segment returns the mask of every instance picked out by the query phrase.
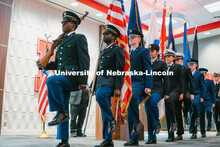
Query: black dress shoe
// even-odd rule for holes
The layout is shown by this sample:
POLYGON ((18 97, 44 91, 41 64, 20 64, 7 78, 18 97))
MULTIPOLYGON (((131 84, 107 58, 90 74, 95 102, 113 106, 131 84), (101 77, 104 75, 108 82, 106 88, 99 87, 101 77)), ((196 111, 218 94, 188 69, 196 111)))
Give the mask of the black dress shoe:
POLYGON ((148 141, 144 144, 156 144, 158 142, 154 141, 150 140, 151 141, 148 141))
POLYGON ((117 128, 116 124, 116 120, 111 120, 113 121, 108 122, 108 133, 111 134, 115 132, 116 130, 116 126, 117 128))
POLYGON ((109 140, 104 140, 104 141, 99 144, 100 145, 96 145, 93 147, 114 147, 113 141, 109 140))
POLYGON ((160 123, 159 125, 155 127, 153 131, 153 135, 158 134, 159 134, 161 127, 160 123))
MULTIPOLYGON (((83 137, 83 134, 82 132, 77 132, 77 136, 82 137, 83 137)), ((85 138, 86 136, 87 135, 84 136, 85 138)))
POLYGON ((177 124, 175 123, 171 123, 171 126, 169 132, 174 132, 176 130, 177 124))
POLYGON ((48 123, 48 126, 54 126, 60 124, 65 121, 69 120, 69 116, 68 112, 58 112, 56 116, 54 117, 52 121, 48 123))
POLYGON ((58 147, 70 147, 69 143, 68 142, 64 143, 65 142, 61 142, 57 145, 55 146, 58 147))
POLYGON ((220 132, 219 130, 216 134, 216 136, 220 136, 220 132))
POLYGON ((178 135, 175 139, 176 140, 183 140, 183 139, 182 135, 178 135))
POLYGON ((200 124, 200 119, 201 118, 197 117, 195 122, 195 126, 199 126, 200 124))
POLYGON ((207 129, 207 131, 210 131, 211 129, 211 124, 208 124, 207 129))
POLYGON ((202 134, 202 136, 200 137, 205 138, 206 136, 206 134, 202 134))
POLYGON ((134 124, 133 127, 133 129, 131 135, 137 135, 140 131, 142 129, 143 125, 141 121, 139 121, 139 122, 134 124))
POLYGON ((173 138, 169 138, 164 142, 175 142, 175 139, 173 138))
POLYGON ((139 146, 139 142, 136 140, 129 140, 128 142, 123 145, 125 146, 139 146))
POLYGON ((193 135, 189 138, 192 139, 197 139, 197 134, 191 134, 193 135))

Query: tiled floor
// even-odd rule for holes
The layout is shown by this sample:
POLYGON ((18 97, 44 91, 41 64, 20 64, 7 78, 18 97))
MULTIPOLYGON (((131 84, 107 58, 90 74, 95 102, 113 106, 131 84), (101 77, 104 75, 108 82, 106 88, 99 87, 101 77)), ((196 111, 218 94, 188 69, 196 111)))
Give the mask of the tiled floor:
MULTIPOLYGON (((155 145, 145 145, 145 141, 141 141, 139 142, 140 146, 147 146, 168 147, 172 147, 170 146, 176 147, 176 146, 180 147, 184 146, 189 147, 201 147, 205 146, 208 147, 220 147, 220 136, 218 137, 215 136, 216 132, 209 132, 207 133, 207 137, 202 139, 200 133, 198 133, 198 139, 194 140, 189 139, 191 135, 187 132, 185 132, 183 141, 177 141, 173 143, 168 143, 164 142, 167 138, 167 132, 163 131, 157 136, 159 142, 155 145)), ((56 137, 52 135, 50 139, 39 139, 35 137, 37 136, 0 136, 0 147, 53 147, 60 142, 54 138, 56 137)), ((84 137, 70 138, 69 142, 71 146, 72 147, 91 147, 101 142, 101 140, 97 140, 94 136, 87 136, 89 137, 84 137)), ((122 147, 125 142, 126 141, 116 140, 114 142, 115 147, 122 147)))

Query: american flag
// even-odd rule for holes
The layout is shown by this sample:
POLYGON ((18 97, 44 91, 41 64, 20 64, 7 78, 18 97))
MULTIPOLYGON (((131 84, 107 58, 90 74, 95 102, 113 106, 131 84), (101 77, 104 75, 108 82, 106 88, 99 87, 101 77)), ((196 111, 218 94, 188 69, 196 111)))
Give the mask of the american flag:
MULTIPOLYGON (((40 116, 41 114, 41 123, 45 122, 46 121, 45 112, 46 114, 46 109, 48 105, 47 90, 46 81, 50 72, 49 70, 43 70, 42 75, 41 83, 40 88, 38 100, 38 112, 40 116)), ((46 52, 48 52, 49 48, 48 50, 48 44, 46 44, 47 50, 46 52)))
MULTIPOLYGON (((113 25, 120 31, 120 35, 117 39, 116 41, 116 45, 121 46, 124 50, 125 55, 125 59, 126 63, 125 62, 125 67, 124 71, 130 71, 130 60, 128 42, 128 38, 126 32, 127 32, 126 21, 125 13, 124 4, 123 0, 113 0, 110 5, 109 8, 106 21, 106 25, 109 24, 113 25)), ((127 112, 127 109, 129 105, 132 94, 131 78, 130 75, 125 75, 123 85, 121 91, 121 93, 120 100, 123 105, 121 109, 121 114, 122 116, 126 116, 127 112)))

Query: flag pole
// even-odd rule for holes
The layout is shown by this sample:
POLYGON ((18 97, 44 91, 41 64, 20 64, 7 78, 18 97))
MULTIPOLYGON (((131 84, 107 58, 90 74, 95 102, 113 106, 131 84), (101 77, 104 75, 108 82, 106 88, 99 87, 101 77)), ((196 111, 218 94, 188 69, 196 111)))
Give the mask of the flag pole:
MULTIPOLYGON (((118 112, 119 106, 119 97, 115 97, 117 98, 116 110, 116 114, 115 117, 116 115, 115 119, 117 123, 118 118, 117 120, 118 116, 118 112)), ((116 133, 115 131, 114 134, 116 133)))
POLYGON ((119 103, 119 99, 120 98, 116 97, 117 99, 116 109, 116 113, 115 117, 116 115, 115 119, 117 122, 118 115, 118 111, 119 103))
MULTIPOLYGON (((40 135, 36 138, 49 138, 51 137, 47 135, 45 130, 45 126, 46 116, 43 123, 43 130, 41 134, 42 135, 40 135)), ((48 40, 51 36, 52 35, 47 36, 47 34, 45 34, 46 40, 46 49, 48 49, 48 40)), ((42 116, 41 117, 42 119, 42 116)))
POLYGON ((40 135, 36 138, 49 138, 51 137, 47 135, 45 129, 45 122, 43 122, 43 130, 41 134, 42 135, 40 135))
POLYGON ((89 97, 89 103, 88 112, 87 112, 85 124, 83 133, 83 137, 85 137, 85 133, 88 121, 90 110, 91 107, 92 97, 94 94, 96 79, 96 73, 98 69, 98 67, 100 52, 97 59, 96 67, 93 80, 92 86, 91 90, 92 89, 90 94, 89 97))
POLYGON ((164 4, 164 8, 166 8, 167 1, 165 0, 163 4, 164 4))
POLYGON ((90 111, 92 99, 93 94, 94 96, 95 89, 96 77, 97 77, 96 73, 98 70, 99 59, 100 55, 100 51, 102 48, 103 42, 103 38, 101 38, 100 48, 96 64, 95 71, 93 79, 92 87, 91 88, 89 98, 88 111, 87 112, 85 124, 83 132, 83 137, 85 137, 85 134, 88 121, 90 111))

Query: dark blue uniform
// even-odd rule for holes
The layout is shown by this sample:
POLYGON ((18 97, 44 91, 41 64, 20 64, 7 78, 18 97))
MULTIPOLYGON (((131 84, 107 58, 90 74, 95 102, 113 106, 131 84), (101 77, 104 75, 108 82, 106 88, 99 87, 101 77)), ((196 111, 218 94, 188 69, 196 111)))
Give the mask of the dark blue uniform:
POLYGON ((200 128, 201 134, 205 134, 205 113, 206 113, 208 121, 208 124, 211 125, 212 119, 212 113, 211 108, 212 110, 212 104, 215 104, 216 102, 216 97, 215 88, 213 80, 206 79, 205 81, 207 89, 207 92, 205 98, 204 96, 204 100, 201 104, 200 102, 200 128))
POLYGON ((195 121, 198 116, 199 118, 199 110, 200 100, 201 98, 205 98, 206 94, 206 90, 207 90, 204 78, 204 74, 201 73, 196 70, 193 75, 195 84, 195 94, 193 102, 192 100, 191 108, 192 110, 190 118, 190 128, 189 132, 195 134, 197 134, 197 126, 195 125, 195 121))
POLYGON ((125 57, 123 48, 115 45, 116 44, 113 44, 108 47, 104 49, 100 52, 98 71, 103 71, 103 75, 101 75, 97 76, 96 84, 96 100, 98 103, 101 109, 103 126, 103 139, 108 140, 112 140, 112 134, 108 134, 108 123, 115 119, 114 118, 111 109, 111 96, 112 96, 115 89, 121 90, 124 78, 124 75, 116 76, 107 75, 107 70, 117 71, 124 71, 125 61, 125 57))
MULTIPOLYGON (((138 98, 142 97, 145 93, 144 91, 146 87, 147 88, 152 89, 153 81, 153 77, 148 75, 142 75, 144 76, 137 75, 133 75, 132 77, 131 75, 132 89, 133 94, 128 108, 128 120, 129 132, 129 136, 130 140, 139 140, 139 134, 137 135, 131 135, 132 129, 133 131, 133 126, 134 124, 139 122, 139 111, 138 106, 139 106, 138 102, 138 98)), ((130 71, 132 72, 136 71, 146 73, 147 70, 149 74, 152 69, 151 64, 151 59, 149 53, 149 49, 138 47, 130 54, 130 59, 131 67, 130 71)))
MULTIPOLYGON (((52 70, 57 70, 58 72, 67 71, 80 71, 89 70, 90 62, 90 58, 88 52, 88 47, 86 38, 84 35, 72 33, 64 39, 57 49, 56 53, 55 62, 49 62, 45 69, 52 70)), ((50 77, 46 80, 47 86, 47 91, 50 111, 68 111, 69 113, 69 103, 70 91, 73 90, 77 90, 79 84, 87 84, 88 75, 81 76, 77 76, 71 75, 67 76, 61 75, 54 75, 50 77)), ((57 139, 68 140, 69 136, 69 121, 66 121, 57 126, 57 139)))
MULTIPOLYGON (((165 95, 169 95, 169 83, 168 76, 164 75, 159 76, 158 74, 157 76, 153 76, 153 86, 150 99, 145 102, 145 111, 147 115, 148 133, 148 141, 156 141, 156 134, 153 134, 153 129, 157 126, 159 125, 159 112, 157 104, 164 96, 165 95)), ((167 66, 166 62, 156 59, 152 64, 152 70, 155 71, 160 72, 158 71, 164 72, 162 71, 166 72, 167 70, 167 66)))
POLYGON ((191 103, 191 95, 195 95, 194 90, 195 89, 193 76, 190 68, 182 66, 184 75, 185 88, 183 101, 184 103, 184 107, 183 111, 185 119, 188 118, 188 112, 190 111, 191 103))
POLYGON ((219 82, 215 84, 216 98, 216 102, 215 106, 213 110, 214 110, 214 120, 216 125, 216 129, 219 134, 220 130, 220 94, 219 96, 220 88, 220 82, 219 82))

